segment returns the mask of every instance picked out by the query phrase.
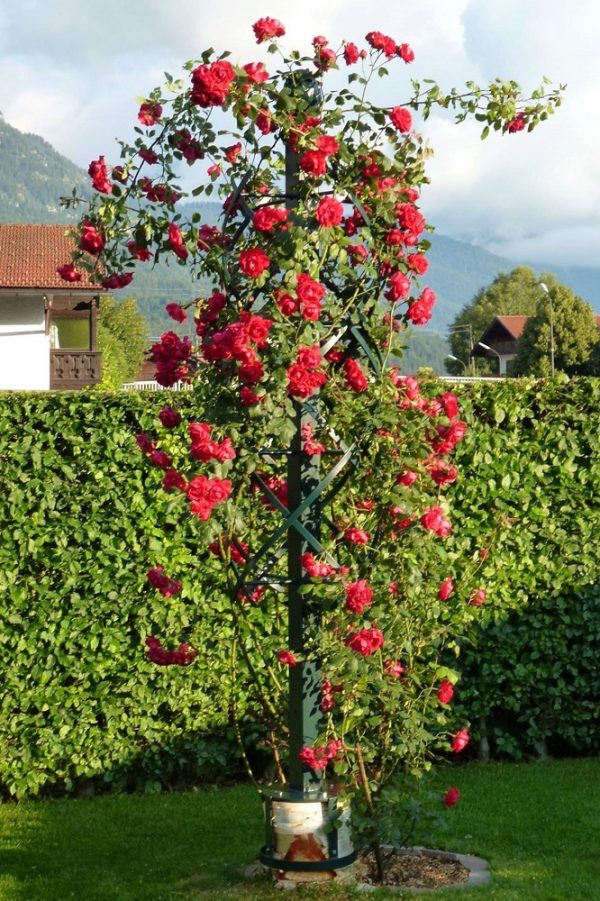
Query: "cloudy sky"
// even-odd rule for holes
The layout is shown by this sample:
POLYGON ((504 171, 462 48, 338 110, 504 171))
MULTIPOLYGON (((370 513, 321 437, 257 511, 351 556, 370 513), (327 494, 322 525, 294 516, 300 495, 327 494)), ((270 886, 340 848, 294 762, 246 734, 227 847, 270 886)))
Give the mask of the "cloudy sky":
POLYGON ((565 102, 554 118, 531 135, 524 133, 481 141, 475 125, 455 126, 441 115, 432 116, 424 129, 436 153, 428 170, 433 183, 423 194, 423 211, 442 234, 480 244, 511 258, 543 263, 600 265, 600 118, 597 112, 600 89, 600 3, 596 0, 467 0, 381 0, 375 5, 359 0, 234 0, 219 4, 196 0, 109 0, 0 0, 0 110, 12 126, 42 135, 60 152, 84 167, 101 153, 114 162, 118 156, 115 137, 129 138, 137 110, 137 99, 161 82, 164 70, 177 75, 183 61, 197 58, 204 48, 230 49, 239 63, 261 59, 264 51, 256 46, 250 25, 264 14, 281 19, 287 30, 287 46, 308 50, 312 36, 324 33, 335 46, 343 37, 363 46, 365 33, 376 28, 413 47, 417 58, 411 67, 395 66, 394 77, 382 81, 378 100, 394 105, 408 98, 408 78, 435 77, 443 87, 460 86, 470 78, 481 84, 498 76, 515 80, 531 91, 545 75, 568 86, 565 102))

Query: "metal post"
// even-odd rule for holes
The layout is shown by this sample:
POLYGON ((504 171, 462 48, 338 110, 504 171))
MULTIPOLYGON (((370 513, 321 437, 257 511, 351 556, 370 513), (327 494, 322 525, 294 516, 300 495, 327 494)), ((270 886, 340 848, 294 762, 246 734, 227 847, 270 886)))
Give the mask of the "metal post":
MULTIPOLYGON (((291 790, 304 793, 320 791, 322 779, 300 761, 299 754, 303 746, 313 744, 320 730, 321 718, 320 704, 322 679, 318 662, 311 654, 311 661, 300 660, 299 664, 289 669, 289 768, 288 785, 291 790)), ((303 553, 311 549, 296 529, 291 527, 287 534, 289 648, 298 657, 303 658, 306 652, 306 642, 309 637, 316 637, 320 622, 320 612, 308 595, 302 595, 299 590, 303 579, 301 559, 303 553)), ((297 510, 320 481, 321 455, 309 457, 302 451, 302 427, 309 424, 314 427, 315 421, 307 403, 295 403, 296 411, 295 434, 291 444, 287 473, 289 510, 297 510)), ((286 207, 291 210, 298 203, 298 155, 288 146, 286 150, 286 207)), ((299 516, 299 522, 309 530, 315 538, 320 539, 321 504, 318 499, 299 516)))

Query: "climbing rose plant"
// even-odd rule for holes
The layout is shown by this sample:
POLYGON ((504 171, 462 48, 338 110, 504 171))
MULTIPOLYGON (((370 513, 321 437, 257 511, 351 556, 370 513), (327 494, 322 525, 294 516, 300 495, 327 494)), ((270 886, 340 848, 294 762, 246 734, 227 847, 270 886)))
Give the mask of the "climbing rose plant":
MULTIPOLYGON (((215 290, 191 303, 166 305, 172 320, 193 325, 194 339, 168 331, 152 349, 160 385, 195 381, 198 417, 190 423, 168 406, 161 411, 154 433, 137 435, 139 448, 155 472, 156 488, 183 518, 192 518, 197 526, 199 587, 203 568, 221 567, 211 590, 228 592, 229 622, 215 622, 215 634, 234 635, 232 666, 237 679, 251 682, 255 708, 279 778, 285 782, 287 741, 286 700, 287 670, 317 659, 322 673, 322 731, 317 741, 300 752, 304 766, 339 781, 352 798, 355 826, 397 839, 398 812, 411 803, 414 785, 437 752, 460 753, 469 743, 468 724, 452 722, 452 703, 458 674, 441 663, 442 653, 454 649, 488 598, 477 577, 481 557, 461 561, 451 547, 452 518, 443 492, 458 476, 448 457, 467 431, 453 393, 398 372, 403 329, 429 322, 436 297, 427 284, 428 227, 418 201, 429 151, 414 126, 415 112, 426 118, 434 107, 453 110, 458 121, 472 114, 484 128, 511 133, 533 128, 560 104, 560 90, 538 89, 527 99, 513 81, 444 92, 432 82, 411 81, 390 110, 366 100, 371 80, 393 69, 397 86, 415 57, 411 47, 378 31, 336 47, 318 35, 308 56, 280 49, 285 27, 268 16, 253 24, 257 44, 265 45, 271 59, 237 64, 210 49, 185 66, 187 77, 154 90, 140 106, 134 143, 122 145, 120 163, 110 166, 101 155, 88 168, 95 193, 75 234, 78 250, 58 271, 66 281, 77 281, 83 269, 109 290, 131 283, 136 267, 165 259, 188 269, 191 278, 210 276, 215 290), (289 503, 283 455, 294 435, 298 405, 308 401, 313 412, 302 420, 302 450, 307 460, 320 460, 323 474, 341 464, 332 484, 340 489, 324 510, 323 554, 304 553, 302 593, 319 615, 301 653, 287 645, 285 596, 276 584, 260 584, 252 558, 281 524, 289 503), (219 195, 223 211, 219 227, 203 222, 200 213, 182 216, 180 172, 192 167, 198 172, 193 197, 219 195), (347 72, 347 88, 327 90, 330 71, 347 72)), ((189 666, 204 649, 194 647, 194 635, 149 635, 146 655, 158 665, 189 666)), ((167 599, 183 588, 166 560, 147 561, 149 585, 167 599)), ((274 553, 272 575, 285 578, 287 557, 274 553)), ((458 800, 458 791, 451 787, 437 802, 451 808, 458 800)), ((211 616, 205 584, 195 600, 211 616)))

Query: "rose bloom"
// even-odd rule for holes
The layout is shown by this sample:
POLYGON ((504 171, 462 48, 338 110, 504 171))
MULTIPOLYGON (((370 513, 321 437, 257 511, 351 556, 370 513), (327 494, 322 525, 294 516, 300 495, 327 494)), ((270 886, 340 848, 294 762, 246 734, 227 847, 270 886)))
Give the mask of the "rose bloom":
POLYGON ((167 406, 160 410, 158 416, 161 423, 165 428, 175 428, 181 421, 181 415, 171 407, 167 406))
POLYGON ((100 232, 90 223, 83 224, 79 247, 90 254, 98 254, 104 248, 105 244, 104 238, 100 232))
POLYGON ((393 678, 398 679, 403 675, 405 671, 405 667, 401 662, 397 661, 390 660, 386 660, 384 663, 384 670, 385 674, 393 678))
POLYGON ((281 664, 293 667, 297 665, 298 661, 294 653, 288 650, 282 650, 277 652, 278 659, 281 664))
POLYGON ((473 606, 481 606, 485 603, 487 595, 486 590, 481 588, 475 590, 469 599, 469 603, 473 606))
POLYGON ((454 688, 452 684, 449 680, 445 679, 441 683, 438 689, 437 696, 440 702, 444 704, 448 704, 452 700, 454 693, 454 688))
POLYGON ((318 205, 316 211, 315 216, 318 222, 321 226, 326 228, 338 226, 341 222, 343 217, 343 207, 340 201, 334 198, 326 197, 321 200, 318 205))
POLYGON ((81 280, 82 276, 75 268, 75 264, 73 262, 57 267, 56 270, 57 274, 64 280, 68 282, 77 282, 81 280))
POLYGON ((407 487, 411 486, 418 478, 418 473, 410 470, 406 470, 395 479, 397 483, 407 487))
POLYGON ((288 216, 288 209, 269 206, 265 206, 256 210, 253 216, 252 223, 256 230, 266 232, 271 232, 278 225, 280 225, 286 221, 288 216))
POLYGON ((285 28, 279 20, 269 17, 262 17, 252 26, 256 39, 257 43, 261 43, 269 39, 273 39, 285 35, 285 28))
POLYGON ((390 119, 395 128, 396 128, 403 133, 409 132, 412 126, 412 115, 408 110, 400 106, 393 107, 389 114, 390 119))
POLYGON ((443 804, 448 808, 454 807, 458 802, 460 798, 460 793, 459 789, 455 787, 452 787, 447 790, 442 799, 443 804))
POLYGON ((451 524, 444 516, 444 511, 440 506, 435 506, 425 511, 420 520, 421 524, 426 530, 431 531, 440 537, 447 537, 451 531, 451 524))
POLYGON ((450 577, 445 578, 439 586, 438 593, 438 599, 445 601, 453 594, 455 587, 453 581, 450 577))
POLYGON ((138 121, 143 125, 149 127, 155 125, 159 120, 162 115, 163 109, 159 102, 153 101, 146 101, 141 104, 138 114, 138 121))
POLYGON ((302 171, 309 175, 317 177, 325 174, 327 170, 326 156, 323 152, 316 150, 308 150, 300 157, 299 165, 302 171))
POLYGON ((467 729, 461 729, 455 735, 452 740, 451 746, 453 751, 458 753, 464 749, 468 744, 470 740, 470 737, 467 729))
POLYGON ((97 160, 93 160, 89 165, 88 172, 92 180, 92 185, 95 190, 101 193, 112 194, 112 185, 108 178, 108 174, 104 156, 100 156, 97 160))
POLYGON ((345 44, 343 53, 345 61, 347 65, 351 65, 357 62, 360 57, 359 51, 357 47, 354 43, 350 42, 345 44))
POLYGON ((516 133, 522 131, 526 125, 525 113, 521 112, 506 124, 504 130, 510 133, 516 133))
POLYGON ((408 265, 416 274, 421 275, 425 274, 427 272, 429 265, 427 258, 422 254, 418 253, 408 254, 406 260, 408 265))
POLYGON ((325 135, 321 135, 317 137, 316 142, 317 150, 327 156, 333 155, 339 151, 339 143, 333 136, 325 135))
POLYGON ((245 275, 251 278, 258 278, 270 265, 270 259, 261 249, 255 247, 241 252, 239 258, 240 268, 245 275))
POLYGON ((165 310, 168 316, 177 322, 182 323, 186 320, 187 316, 186 312, 179 304, 175 303, 170 303, 165 306, 165 310))
POLYGON ((175 490, 184 491, 187 484, 185 477, 180 473, 172 468, 166 471, 162 481, 163 489, 169 493, 175 490))
POLYGON ((372 604, 373 600, 373 591, 365 580, 359 580, 359 581, 351 583, 346 587, 346 608, 352 612, 358 614, 362 614, 366 608, 372 604))
POLYGON ((359 545, 366 545, 370 540, 370 535, 366 531, 353 527, 349 527, 345 530, 344 535, 345 539, 351 543, 359 545))
POLYGON ((361 393, 368 389, 369 384, 358 361, 352 358, 347 358, 343 364, 346 385, 357 393, 361 393))
POLYGON ((345 644, 357 653, 365 657, 373 654, 384 645, 384 637, 381 631, 372 625, 370 628, 363 629, 356 632, 346 640, 345 644))
POLYGON ((263 62, 259 62, 257 63, 250 63, 246 64, 242 67, 247 76, 249 81, 256 84, 264 83, 270 77, 263 62))
POLYGON ((231 84, 235 79, 235 70, 227 60, 218 60, 209 65, 204 64, 197 67, 191 72, 192 84, 191 102, 205 108, 223 105, 229 92, 231 84))
POLYGON ((178 257, 183 260, 187 259, 188 253, 183 237, 182 233, 176 223, 170 223, 168 231, 168 240, 171 247, 178 257))

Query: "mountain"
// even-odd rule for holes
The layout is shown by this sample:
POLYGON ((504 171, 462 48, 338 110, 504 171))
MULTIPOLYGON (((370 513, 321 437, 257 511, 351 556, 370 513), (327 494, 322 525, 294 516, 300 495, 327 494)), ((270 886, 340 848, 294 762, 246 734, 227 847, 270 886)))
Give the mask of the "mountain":
POLYGON ((37 135, 23 133, 8 124, 0 113, 0 221, 14 223, 56 223, 76 221, 78 214, 60 208, 58 198, 63 195, 69 195, 74 187, 85 196, 90 194, 89 179, 84 171, 52 148, 50 144, 37 135))
MULTIPOLYGON (((89 178, 82 169, 57 152, 42 137, 23 133, 8 124, 0 115, 0 222, 70 222, 77 218, 76 212, 59 208, 58 197, 71 194, 74 187, 85 196, 89 191, 89 178)), ((481 248, 434 233, 428 255, 431 267, 422 282, 435 289, 438 299, 431 322, 413 337, 413 350, 419 359, 441 360, 447 351, 445 335, 451 322, 466 303, 501 272, 509 272, 522 261, 512 261, 493 254, 481 248)), ((162 262, 153 268, 138 266, 133 287, 125 290, 135 296, 153 335, 172 324, 164 312, 164 303, 176 300, 186 301, 211 289, 208 280, 192 281, 184 264, 180 267, 174 259, 172 265, 162 262)), ((568 267, 534 264, 536 271, 553 272, 559 280, 585 299, 600 313, 600 267, 568 267)), ((221 204, 213 202, 192 202, 179 205, 184 218, 196 211, 207 224, 216 224, 221 213, 221 204)))

